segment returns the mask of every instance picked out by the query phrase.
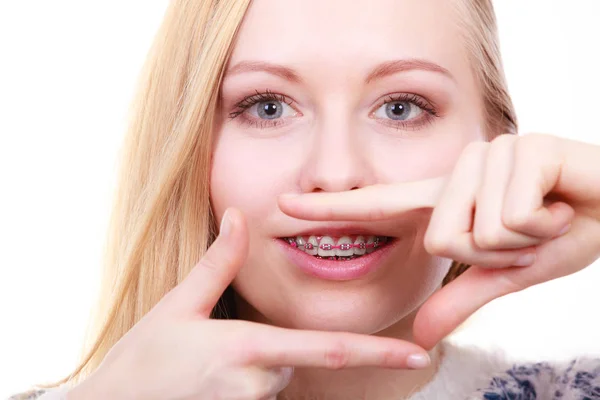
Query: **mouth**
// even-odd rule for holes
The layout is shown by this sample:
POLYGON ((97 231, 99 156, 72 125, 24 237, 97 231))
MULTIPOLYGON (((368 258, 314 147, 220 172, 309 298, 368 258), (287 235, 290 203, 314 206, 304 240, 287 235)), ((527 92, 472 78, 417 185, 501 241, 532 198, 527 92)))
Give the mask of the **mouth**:
POLYGON ((348 235, 344 236, 318 235, 290 237, 284 237, 279 239, 291 247, 303 252, 318 259, 325 259, 333 261, 348 261, 363 257, 381 249, 394 240, 394 238, 386 236, 365 235, 348 235))
POLYGON ((392 253, 392 249, 400 242, 400 238, 367 234, 335 236, 314 234, 309 236, 281 237, 276 240, 288 259, 302 271, 310 276, 325 280, 344 281, 360 279, 382 266, 392 253))

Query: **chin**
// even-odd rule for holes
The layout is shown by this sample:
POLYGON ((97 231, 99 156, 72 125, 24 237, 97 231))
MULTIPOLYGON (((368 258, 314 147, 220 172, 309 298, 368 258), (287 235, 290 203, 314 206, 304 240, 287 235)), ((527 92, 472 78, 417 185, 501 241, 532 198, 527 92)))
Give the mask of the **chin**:
MULTIPOLYGON (((273 262, 265 262, 264 254, 251 254, 246 267, 241 270, 233 284, 236 294, 239 318, 287 328, 296 329, 354 332, 362 334, 376 334, 404 338, 412 332, 412 322, 417 310, 438 288, 449 267, 449 261, 428 255, 424 251, 413 251, 412 243, 397 241, 402 245, 389 247, 390 254, 384 258, 378 268, 357 279, 342 281, 316 277, 283 258, 276 252, 265 259, 273 262)), ((279 248, 293 252, 297 249, 288 249, 285 244, 278 243, 279 248)))
POLYGON ((275 302, 266 297, 248 295, 246 301, 240 297, 238 301, 238 309, 246 319, 286 328, 294 329, 349 332, 363 334, 376 334, 393 327, 398 328, 403 333, 394 336, 402 336, 411 331, 414 314, 422 302, 417 300, 422 296, 411 295, 411 299, 404 298, 397 292, 381 296, 383 292, 372 287, 370 292, 366 290, 356 290, 352 292, 345 291, 325 290, 306 292, 288 293, 288 299, 284 302, 275 302))
POLYGON ((346 309, 339 308, 331 310, 325 307, 299 310, 291 321, 288 322, 290 328, 301 329, 329 331, 349 332, 363 334, 375 334, 401 322, 409 313, 400 313, 396 315, 389 313, 375 312, 371 309, 364 309, 359 306, 351 305, 346 309))

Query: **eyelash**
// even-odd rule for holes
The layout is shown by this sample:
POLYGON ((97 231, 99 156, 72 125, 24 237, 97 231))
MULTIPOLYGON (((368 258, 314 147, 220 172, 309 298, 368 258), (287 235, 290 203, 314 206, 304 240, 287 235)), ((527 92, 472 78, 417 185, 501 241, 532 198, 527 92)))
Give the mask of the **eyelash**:
MULTIPOLYGON (((255 95, 247 96, 234 105, 234 110, 229 115, 230 120, 241 116, 241 122, 246 125, 262 129, 267 128, 274 128, 286 122, 280 118, 271 120, 248 117, 244 112, 258 103, 272 101, 276 101, 284 103, 291 107, 294 102, 284 95, 275 93, 267 89, 263 92, 256 91, 255 95)), ((370 114, 372 114, 382 106, 389 103, 402 102, 407 102, 415 105, 423 110, 423 116, 417 118, 413 120, 404 121, 398 120, 386 120, 381 123, 400 130, 416 130, 432 122, 435 118, 439 117, 436 107, 422 97, 418 95, 410 93, 402 93, 395 95, 389 95, 385 100, 378 104, 370 114)))
POLYGON ((235 104, 234 109, 229 115, 229 119, 234 119, 240 116, 244 124, 259 128, 266 128, 278 126, 285 121, 281 119, 271 120, 256 120, 255 118, 251 118, 245 115, 245 111, 249 109, 256 104, 261 102, 278 101, 286 104, 291 107, 293 102, 285 96, 280 94, 274 93, 268 89, 264 92, 256 91, 255 95, 248 96, 242 99, 242 100, 235 104))
POLYGON ((382 106, 386 104, 398 102, 405 102, 413 104, 420 108, 423 112, 423 114, 415 119, 406 121, 385 119, 382 123, 398 130, 417 130, 432 122, 436 118, 440 116, 435 106, 421 96, 411 93, 402 93, 395 95, 389 95, 386 100, 378 104, 371 113, 372 114, 382 106))

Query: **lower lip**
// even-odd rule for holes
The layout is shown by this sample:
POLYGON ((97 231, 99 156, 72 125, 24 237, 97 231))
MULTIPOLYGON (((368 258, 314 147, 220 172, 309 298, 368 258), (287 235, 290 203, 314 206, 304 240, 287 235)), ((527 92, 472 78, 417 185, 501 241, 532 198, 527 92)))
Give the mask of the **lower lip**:
POLYGON ((275 240, 282 248, 287 257, 304 272, 310 275, 321 279, 328 280, 343 281, 359 279, 378 269, 384 262, 393 249, 400 240, 396 238, 392 241, 387 243, 373 252, 351 260, 339 261, 324 259, 320 259, 314 256, 310 255, 280 239, 275 240))

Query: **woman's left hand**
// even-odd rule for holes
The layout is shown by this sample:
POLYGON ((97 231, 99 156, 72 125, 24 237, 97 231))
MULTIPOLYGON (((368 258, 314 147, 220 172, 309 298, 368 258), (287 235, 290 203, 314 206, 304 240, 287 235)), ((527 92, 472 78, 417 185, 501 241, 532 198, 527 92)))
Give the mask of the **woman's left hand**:
POLYGON ((281 196, 279 206, 287 215, 307 220, 359 220, 363 221, 393 219, 410 210, 431 207, 433 211, 425 237, 425 248, 429 253, 473 266, 455 280, 445 286, 425 302, 417 314, 414 325, 415 342, 425 348, 431 348, 482 306, 497 298, 537 284, 574 273, 588 266, 600 257, 600 147, 547 135, 533 134, 524 136, 502 135, 491 142, 473 142, 463 151, 450 176, 409 183, 381 184, 341 193, 314 193, 297 196, 281 196))

